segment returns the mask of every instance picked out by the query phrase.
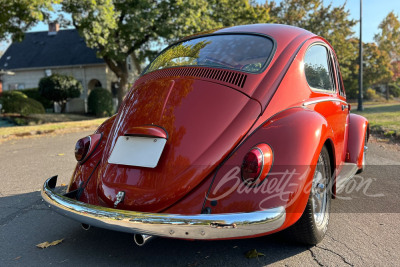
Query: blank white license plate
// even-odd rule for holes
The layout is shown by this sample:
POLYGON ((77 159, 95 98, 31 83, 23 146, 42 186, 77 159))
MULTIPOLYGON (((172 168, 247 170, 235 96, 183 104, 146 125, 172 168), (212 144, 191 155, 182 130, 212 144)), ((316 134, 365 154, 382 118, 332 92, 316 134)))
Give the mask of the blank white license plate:
POLYGON ((120 136, 117 141, 111 154, 108 160, 109 163, 116 164, 144 167, 153 168, 157 166, 157 165, 166 143, 166 139, 162 138, 141 137, 135 136, 120 136))

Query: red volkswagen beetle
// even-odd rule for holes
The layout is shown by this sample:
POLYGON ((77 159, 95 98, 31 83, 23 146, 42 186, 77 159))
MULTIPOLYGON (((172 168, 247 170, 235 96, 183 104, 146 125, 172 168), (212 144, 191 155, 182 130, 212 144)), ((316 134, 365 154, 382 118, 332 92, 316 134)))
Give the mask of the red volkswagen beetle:
POLYGON ((321 241, 327 230, 331 200, 339 188, 358 171, 363 169, 369 132, 367 119, 350 113, 350 106, 347 102, 336 55, 329 42, 303 29, 284 25, 269 25, 261 24, 227 28, 186 38, 173 44, 160 53, 148 66, 127 95, 117 114, 108 119, 93 134, 78 140, 75 150, 77 165, 66 193, 62 195, 55 192, 57 177, 48 178, 43 187, 42 196, 49 206, 61 214, 79 221, 87 229, 90 225, 134 234, 136 244, 143 245, 150 236, 186 239, 229 239, 261 236, 287 229, 296 240, 308 244, 315 244, 321 241))

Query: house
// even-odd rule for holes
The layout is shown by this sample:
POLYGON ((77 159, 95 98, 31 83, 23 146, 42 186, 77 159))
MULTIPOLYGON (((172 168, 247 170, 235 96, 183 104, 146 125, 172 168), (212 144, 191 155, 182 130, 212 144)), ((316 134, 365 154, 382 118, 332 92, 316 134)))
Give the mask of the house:
POLYGON ((79 99, 73 99, 67 103, 67 112, 84 112, 86 109, 87 98, 91 90, 98 87, 105 88, 112 91, 115 96, 118 83, 118 79, 101 58, 97 58, 95 50, 87 47, 84 40, 75 29, 59 30, 59 25, 56 23, 49 23, 49 31, 37 32, 30 32, 26 33, 23 42, 13 42, 4 53, 0 60, 0 69, 4 72, 10 71, 14 75, 1 75, 0 77, 3 91, 24 89, 31 88, 37 88, 39 81, 42 77, 49 76, 53 73, 57 73, 74 76, 83 86, 84 90, 79 99))

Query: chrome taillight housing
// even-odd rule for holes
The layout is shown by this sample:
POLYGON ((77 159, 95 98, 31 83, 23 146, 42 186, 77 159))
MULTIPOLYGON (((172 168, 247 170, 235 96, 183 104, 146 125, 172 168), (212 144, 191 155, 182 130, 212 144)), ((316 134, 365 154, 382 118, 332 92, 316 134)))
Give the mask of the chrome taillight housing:
POLYGON ((247 185, 251 186, 260 184, 264 180, 271 169, 273 162, 273 153, 272 149, 269 145, 262 143, 264 144, 259 144, 254 147, 244 156, 241 169, 241 175, 243 180, 247 185))
POLYGON ((96 148, 102 136, 102 134, 92 134, 94 135, 87 136, 78 140, 75 146, 75 157, 78 162, 82 163, 87 160, 96 148))

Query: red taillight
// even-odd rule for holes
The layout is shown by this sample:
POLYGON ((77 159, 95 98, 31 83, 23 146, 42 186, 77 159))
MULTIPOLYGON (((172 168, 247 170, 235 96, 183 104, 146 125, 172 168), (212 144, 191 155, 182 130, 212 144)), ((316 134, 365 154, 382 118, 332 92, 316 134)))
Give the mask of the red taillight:
POLYGON ((272 150, 270 146, 266 144, 260 144, 251 149, 245 156, 243 160, 241 172, 242 178, 246 184, 251 185, 256 185, 262 182, 266 177, 272 166, 273 160, 273 154, 272 150))
POLYGON ((102 134, 94 134, 89 136, 88 136, 78 140, 75 147, 75 157, 78 162, 83 163, 92 153, 96 148, 99 143, 100 139, 101 141, 102 134))
POLYGON ((90 146, 91 140, 89 136, 83 138, 78 140, 75 147, 75 157, 77 161, 82 161, 86 156, 90 148, 90 146))
POLYGON ((249 181, 254 182, 259 176, 261 172, 262 166, 262 151, 256 148, 254 148, 246 154, 243 160, 242 167, 242 177, 245 181, 249 181))

